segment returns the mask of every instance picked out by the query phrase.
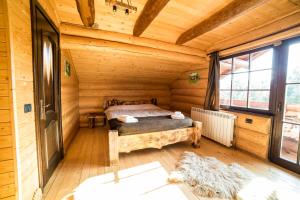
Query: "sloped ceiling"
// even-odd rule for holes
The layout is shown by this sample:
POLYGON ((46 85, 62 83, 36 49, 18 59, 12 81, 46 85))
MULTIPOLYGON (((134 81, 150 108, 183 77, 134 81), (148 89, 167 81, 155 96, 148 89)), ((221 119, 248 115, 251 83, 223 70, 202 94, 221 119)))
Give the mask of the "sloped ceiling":
MULTIPOLYGON (((96 82, 100 81, 115 82, 141 82, 162 83, 169 84, 179 77, 183 72, 199 68, 207 67, 208 63, 195 63, 181 62, 180 59, 170 60, 165 60, 159 57, 136 56, 135 54, 116 52, 94 51, 90 49, 69 49, 80 81, 92 81, 96 82)), ((162 41, 174 44, 177 38, 185 31, 203 20, 208 18, 214 13, 228 5, 232 0, 171 0, 167 4, 144 32, 141 37, 162 41)), ((299 11, 300 7, 292 3, 288 0, 270 0, 262 5, 198 37, 184 44, 186 46, 199 49, 204 51, 227 40, 248 32, 258 27, 263 26, 275 20, 299 11)), ((105 0, 95 0, 95 7, 97 28, 102 30, 127 34, 132 35, 134 25, 144 6, 147 0, 131 0, 132 4, 138 7, 138 12, 128 16, 121 12, 113 14, 112 9, 105 5, 105 0)), ((57 12, 61 22, 82 25, 76 6, 75 0, 53 0, 56 6, 57 12)))

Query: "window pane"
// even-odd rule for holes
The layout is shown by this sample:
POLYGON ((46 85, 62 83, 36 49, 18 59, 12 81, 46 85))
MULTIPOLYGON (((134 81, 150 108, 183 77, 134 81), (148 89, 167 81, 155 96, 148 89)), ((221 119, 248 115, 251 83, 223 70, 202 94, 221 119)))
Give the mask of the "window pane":
POLYGON ((268 91, 249 91, 249 100, 248 107, 250 108, 257 109, 268 110, 269 108, 269 98, 270 92, 268 91))
POLYGON ((251 53, 250 57, 251 57, 250 65, 250 69, 253 70, 267 69, 271 69, 272 67, 273 53, 273 49, 271 48, 272 49, 268 49, 252 53, 251 53))
POLYGON ((300 83, 300 53, 299 55, 300 49, 300 43, 295 44, 291 45, 289 47, 288 63, 287 78, 286 82, 289 83, 300 83))
POLYGON ((233 89, 247 89, 248 87, 248 73, 239 73, 237 74, 233 74, 232 90, 233 89))
POLYGON ((232 91, 232 95, 231 106, 243 107, 247 107, 247 91, 232 91))
POLYGON ((231 57, 230 59, 222 60, 220 62, 220 74, 227 74, 231 73, 232 61, 231 57))
POLYGON ((230 103, 230 93, 232 92, 228 91, 220 91, 220 105, 228 105, 229 107, 230 103))
POLYGON ((239 56, 234 58, 233 69, 233 73, 240 72, 244 72, 249 70, 249 54, 247 54, 245 55, 239 56))
POLYGON ((220 89, 231 89, 231 74, 227 74, 229 75, 221 75, 220 78, 220 89))
POLYGON ((290 84, 292 85, 287 85, 286 88, 285 107, 284 120, 287 121, 295 123, 300 123, 300 84, 290 84))
POLYGON ((262 70, 264 71, 260 71, 250 72, 250 84, 249 88, 252 89, 270 89, 270 85, 271 81, 272 71, 270 70, 262 70))
POLYGON ((299 138, 300 126, 286 123, 283 123, 282 132, 281 148, 280 157, 282 158, 290 161, 296 163, 297 159, 297 157, 299 138))

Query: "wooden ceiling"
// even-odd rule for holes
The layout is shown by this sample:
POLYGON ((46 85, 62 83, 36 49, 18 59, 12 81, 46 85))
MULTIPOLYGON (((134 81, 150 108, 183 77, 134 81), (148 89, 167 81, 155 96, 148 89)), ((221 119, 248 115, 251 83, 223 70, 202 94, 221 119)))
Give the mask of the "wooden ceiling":
MULTIPOLYGON (((182 33, 215 13, 229 4, 232 0, 174 0, 170 0, 167 4, 157 16, 141 36, 172 43, 175 43, 178 38, 182 33)), ((299 10, 300 7, 288 0, 270 0, 260 6, 232 20, 185 44, 185 45, 205 50, 217 42, 249 30, 266 23, 299 10)), ((132 35, 135 22, 141 13, 147 0, 132 0, 133 5, 137 6, 138 10, 137 13, 134 13, 127 16, 122 12, 118 12, 114 15, 111 8, 105 5, 105 0, 95 0, 95 21, 98 25, 98 29, 129 34, 132 35)), ((82 24, 79 14, 77 10, 75 0, 55 0, 61 22, 67 22, 75 24, 82 24)))
MULTIPOLYGON (((177 59, 171 60, 167 60, 158 56, 150 57, 139 57, 134 54, 130 55, 120 52, 111 53, 100 51, 95 52, 90 47, 88 51, 79 48, 71 49, 69 47, 77 72, 82 80, 89 77, 88 71, 83 63, 89 63, 90 71, 98 71, 92 75, 99 78, 107 78, 107 73, 111 71, 116 73, 120 72, 117 77, 121 78, 130 77, 134 77, 138 80, 147 80, 155 79, 157 82, 170 83, 179 76, 181 72, 196 68, 207 67, 200 63, 197 67, 196 63, 182 62, 177 59)), ((139 35, 139 37, 167 43, 174 45, 180 36, 189 29, 206 20, 223 9, 224 10, 234 1, 238 3, 244 3, 240 0, 171 0, 168 1, 164 0, 161 4, 157 4, 155 8, 160 7, 161 10, 154 9, 154 13, 148 26, 142 28, 144 31, 137 30, 135 35, 139 35)), ((221 47, 220 43, 229 41, 259 27, 265 26, 272 22, 287 16, 300 12, 300 6, 293 2, 298 0, 246 0, 252 2, 251 9, 247 9, 240 15, 233 16, 221 23, 200 35, 184 43, 183 45, 189 47, 193 50, 198 49, 205 57, 205 51, 221 47)), ((143 13, 143 9, 147 2, 157 2, 149 0, 131 0, 132 4, 138 8, 137 12, 127 15, 122 12, 113 13, 111 8, 105 5, 105 0, 94 0, 95 8, 95 18, 96 28, 103 31, 120 33, 124 37, 132 37, 134 30, 135 23, 140 22, 139 16, 143 13)), ((77 9, 75 0, 54 0, 58 15, 61 22, 79 25, 83 24, 77 9)), ((169 51, 173 51, 171 47, 169 51)))

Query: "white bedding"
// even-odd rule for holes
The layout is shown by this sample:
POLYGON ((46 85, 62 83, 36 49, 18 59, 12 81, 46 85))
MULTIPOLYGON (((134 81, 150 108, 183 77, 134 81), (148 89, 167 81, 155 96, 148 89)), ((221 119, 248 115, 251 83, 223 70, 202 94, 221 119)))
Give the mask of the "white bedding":
POLYGON ((122 115, 129 115, 135 117, 142 117, 161 116, 166 116, 174 114, 174 112, 162 109, 154 105, 150 104, 142 104, 138 105, 122 105, 112 106, 105 110, 105 113, 109 121, 111 119, 117 118, 122 115))

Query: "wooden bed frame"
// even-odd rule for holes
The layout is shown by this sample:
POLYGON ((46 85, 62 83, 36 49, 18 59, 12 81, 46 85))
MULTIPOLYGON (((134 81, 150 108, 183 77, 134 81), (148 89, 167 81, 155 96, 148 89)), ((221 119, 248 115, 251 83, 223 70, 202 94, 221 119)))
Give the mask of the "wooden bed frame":
POLYGON ((202 132, 202 122, 197 121, 193 121, 193 127, 164 131, 144 133, 138 134, 119 136, 117 130, 109 130, 108 134, 109 142, 109 155, 110 165, 118 168, 119 164, 119 153, 128 153, 132 151, 141 149, 150 148, 155 148, 160 149, 164 146, 175 143, 185 141, 191 141, 193 146, 197 148, 199 144, 202 132))

